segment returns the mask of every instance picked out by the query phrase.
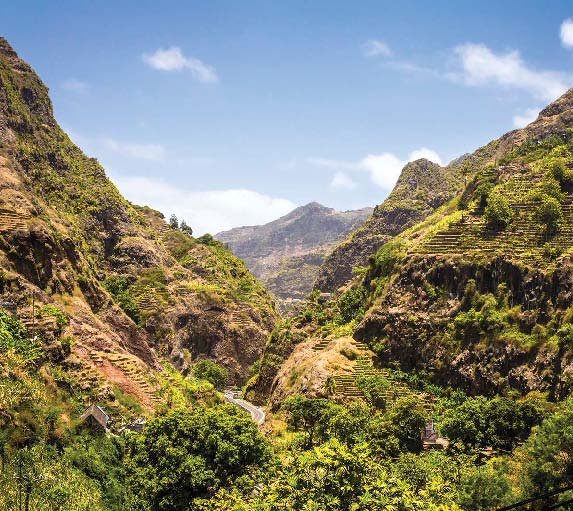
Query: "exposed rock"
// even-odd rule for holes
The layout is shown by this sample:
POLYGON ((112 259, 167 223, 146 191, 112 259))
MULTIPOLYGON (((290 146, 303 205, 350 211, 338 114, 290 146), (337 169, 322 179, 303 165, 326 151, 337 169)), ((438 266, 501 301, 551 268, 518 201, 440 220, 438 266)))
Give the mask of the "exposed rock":
POLYGON ((302 299, 310 292, 318 271, 326 256, 333 248, 352 231, 361 225, 372 212, 372 208, 364 208, 359 210, 339 212, 314 202, 298 208, 277 220, 261 226, 242 227, 219 233, 216 238, 228 245, 238 257, 242 258, 256 277, 260 279, 275 296, 281 299, 302 299))
MULTIPOLYGON (((210 357, 229 368, 232 382, 240 383, 246 380, 249 367, 261 354, 268 335, 278 318, 273 301, 244 265, 218 242, 204 244, 166 224, 161 214, 148 208, 134 206, 123 198, 95 159, 86 157, 61 129, 54 118, 47 88, 29 66, 20 59, 4 38, 0 38, 0 292, 2 300, 16 301, 21 308, 28 306, 33 293, 37 310, 48 303, 64 311, 70 322, 65 334, 73 338, 71 357, 65 363, 70 371, 84 371, 82 385, 89 390, 104 384, 102 393, 107 395, 105 380, 112 377, 152 406, 152 396, 117 365, 112 368, 105 354, 123 354, 125 363, 140 368, 141 360, 149 370, 161 371, 161 360, 170 360, 180 368, 201 357, 210 357), (242 328, 236 328, 239 308, 242 328)), ((62 357, 61 346, 55 338, 46 337, 51 357, 62 357)))

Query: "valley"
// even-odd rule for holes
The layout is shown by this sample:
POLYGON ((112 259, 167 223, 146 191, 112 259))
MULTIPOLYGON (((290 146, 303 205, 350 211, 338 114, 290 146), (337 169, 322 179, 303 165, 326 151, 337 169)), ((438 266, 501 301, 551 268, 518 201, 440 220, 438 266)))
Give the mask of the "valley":
POLYGON ((569 89, 528 124, 444 165, 420 157, 405 163, 391 193, 377 207, 340 212, 312 201, 267 224, 195 236, 147 205, 136 205, 124 198, 97 159, 86 156, 57 123, 46 85, 4 38, 0 38, 0 508, 9 511, 273 511, 277 509, 344 511, 491 511, 535 498, 521 509, 567 509, 573 472, 573 91, 569 89))

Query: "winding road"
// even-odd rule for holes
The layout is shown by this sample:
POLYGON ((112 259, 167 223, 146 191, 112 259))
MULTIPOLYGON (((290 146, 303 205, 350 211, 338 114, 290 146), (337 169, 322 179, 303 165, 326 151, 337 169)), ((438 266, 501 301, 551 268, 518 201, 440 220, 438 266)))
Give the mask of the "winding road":
POLYGON ((227 401, 249 412, 254 422, 260 425, 264 422, 265 418, 265 412, 261 408, 257 407, 246 401, 235 397, 236 393, 232 391, 225 391, 224 395, 227 401))

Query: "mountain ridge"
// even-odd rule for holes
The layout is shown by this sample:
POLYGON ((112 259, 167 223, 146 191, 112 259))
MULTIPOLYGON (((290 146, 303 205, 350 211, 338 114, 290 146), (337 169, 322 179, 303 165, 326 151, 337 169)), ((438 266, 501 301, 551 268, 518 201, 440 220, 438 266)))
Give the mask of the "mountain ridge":
POLYGON ((20 315, 29 317, 35 313, 29 304, 30 296, 35 296, 36 312, 54 306, 70 320, 62 332, 45 330, 37 332, 62 356, 60 339, 73 338, 71 357, 75 366, 94 375, 93 391, 115 380, 150 405, 148 387, 133 385, 123 369, 114 366, 114 372, 108 371, 109 353, 122 353, 136 364, 143 362, 150 370, 161 371, 163 362, 169 362, 183 370, 198 358, 212 358, 228 369, 232 383, 247 379, 249 366, 257 359, 277 318, 273 300, 242 264, 219 243, 206 238, 196 239, 168 226, 161 214, 147 207, 136 206, 124 199, 96 159, 87 157, 60 128, 55 119, 47 88, 28 64, 21 60, 5 39, 0 38, 0 257, 2 300, 17 302, 20 315))
POLYGON ((243 259, 253 274, 263 282, 271 292, 280 299, 302 299, 310 292, 318 267, 335 244, 351 231, 359 226, 373 209, 369 208, 340 212, 314 202, 297 208, 280 218, 264 225, 240 227, 216 234, 215 238, 228 245, 239 258, 243 259))

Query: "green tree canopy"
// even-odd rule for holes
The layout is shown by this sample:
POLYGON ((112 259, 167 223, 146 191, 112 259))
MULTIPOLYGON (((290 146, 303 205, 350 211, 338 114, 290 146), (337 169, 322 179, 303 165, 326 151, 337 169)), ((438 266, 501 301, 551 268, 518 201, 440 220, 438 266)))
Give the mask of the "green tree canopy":
POLYGON ((224 389, 228 379, 228 370, 211 360, 203 359, 194 364, 192 368, 193 375, 197 378, 209 381, 216 389, 220 390, 224 389))
POLYGON ((177 410, 148 422, 143 433, 132 440, 126 459, 126 470, 128 474, 128 501, 126 509, 130 511, 186 511, 193 508, 194 499, 209 496, 222 486, 231 486, 245 477, 249 478, 270 460, 270 449, 266 440, 260 433, 255 423, 234 407, 226 406, 214 408, 197 408, 190 411, 177 410))

